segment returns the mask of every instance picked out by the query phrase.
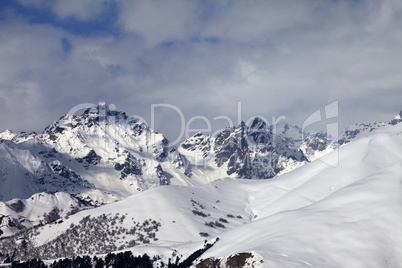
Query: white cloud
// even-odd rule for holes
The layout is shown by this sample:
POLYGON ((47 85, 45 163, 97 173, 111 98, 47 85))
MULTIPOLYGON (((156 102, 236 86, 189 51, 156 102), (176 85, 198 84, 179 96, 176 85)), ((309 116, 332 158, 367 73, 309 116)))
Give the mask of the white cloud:
MULTIPOLYGON (((19 130, 39 130, 78 103, 108 101, 131 114, 149 116, 151 103, 171 103, 182 109, 186 116, 203 115, 210 117, 225 115, 235 118, 237 114, 236 106, 238 101, 242 102, 244 116, 263 115, 285 115, 298 122, 322 106, 339 99, 340 110, 349 113, 340 119, 345 124, 362 121, 378 120, 381 114, 383 121, 399 110, 402 84, 402 34, 400 28, 402 18, 400 1, 337 1, 285 1, 245 2, 235 1, 206 2, 196 1, 117 1, 119 15, 117 24, 122 30, 118 36, 77 36, 50 25, 33 25, 23 21, 0 21, 0 105, 7 106, 7 114, 0 115, 0 128, 13 128, 19 130), (60 39, 67 37, 72 46, 71 51, 63 51, 60 39)), ((51 9, 62 18, 74 16, 83 20, 96 17, 102 8, 90 11, 89 2, 84 5, 75 3, 59 9, 53 3, 51 9)), ((158 129, 169 133, 167 122, 164 129, 158 129)))
POLYGON ((196 22, 198 22, 197 5, 197 1, 174 0, 170 1, 154 0, 141 0, 137 1, 120 1, 119 4, 120 13, 119 21, 120 25, 128 32, 133 32, 143 37, 145 41, 148 45, 153 46, 166 41, 174 41, 177 39, 186 39, 194 33, 196 22))
POLYGON ((285 1, 255 1, 251 2, 243 1, 228 1, 223 3, 220 7, 213 11, 209 20, 203 32, 204 36, 215 36, 240 42, 251 43, 260 42, 264 42, 283 31, 297 27, 302 27, 309 26, 312 21, 312 7, 311 2, 307 1, 303 4, 299 1, 285 1))

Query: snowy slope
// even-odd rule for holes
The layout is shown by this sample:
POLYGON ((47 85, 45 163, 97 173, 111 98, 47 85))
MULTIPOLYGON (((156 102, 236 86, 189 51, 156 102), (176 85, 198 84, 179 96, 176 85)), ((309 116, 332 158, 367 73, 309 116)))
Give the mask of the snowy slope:
POLYGON ((28 199, 13 199, 7 202, 0 202, 0 235, 7 236, 11 235, 24 229, 32 227, 39 224, 44 224, 75 213, 81 210, 91 208, 69 194, 65 193, 38 193, 40 194, 35 194, 28 199))
MULTIPOLYGON (((326 132, 316 132, 304 133, 304 139, 296 142, 309 161, 313 161, 338 148, 351 142, 352 140, 370 135, 376 129, 384 127, 388 125, 394 125, 398 124, 402 122, 402 108, 398 115, 393 119, 389 122, 356 123, 351 125, 340 133, 339 133, 338 137, 332 137, 328 136, 326 132)), ((298 136, 296 130, 296 137, 301 137, 301 129, 298 136)))
POLYGON ((267 186, 279 188, 271 193, 283 192, 279 196, 275 196, 264 190, 264 194, 255 195, 253 202, 259 205, 253 207, 259 220, 228 232, 220 236, 221 240, 202 257, 226 257, 237 252, 250 252, 264 260, 264 265, 271 267, 401 267, 402 247, 401 211, 402 207, 402 125, 375 130, 372 135, 353 142, 349 145, 341 148, 339 167, 333 168, 317 161, 283 176, 280 180, 267 182, 267 186))
MULTIPOLYGON (((23 237, 28 240, 29 254, 21 251, 21 258, 38 256, 48 259, 79 254, 100 254, 130 248, 136 255, 144 253, 161 256, 164 261, 176 255, 185 257, 203 246, 204 240, 215 241, 216 236, 221 239, 198 259, 216 258, 224 266, 229 257, 239 253, 250 253, 254 256, 247 261, 258 267, 402 267, 402 230, 400 226, 402 218, 402 124, 384 126, 367 135, 339 148, 339 164, 335 167, 326 164, 324 159, 318 160, 272 180, 237 180, 227 179, 196 187, 180 186, 164 186, 151 189, 118 202, 75 214, 58 224, 46 225, 12 238, 0 240, 0 246, 5 253, 9 243, 23 237), (62 242, 66 251, 55 250, 62 242), (101 238, 101 246, 94 243, 101 238)), ((338 157, 337 150, 324 157, 338 157)))
POLYGON ((0 200, 9 200, 13 198, 27 198, 36 193, 47 191, 52 192, 63 191, 76 194, 93 188, 93 185, 84 179, 71 169, 64 167, 56 156, 56 152, 51 150, 50 148, 40 143, 31 143, 35 140, 31 140, 26 143, 16 143, 6 140, 0 140, 0 200))

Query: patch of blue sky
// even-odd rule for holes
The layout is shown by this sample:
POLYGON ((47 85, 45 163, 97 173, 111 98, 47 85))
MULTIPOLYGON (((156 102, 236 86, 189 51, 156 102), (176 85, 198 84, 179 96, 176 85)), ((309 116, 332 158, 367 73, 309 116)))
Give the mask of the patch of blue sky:
POLYGON ((61 42, 61 46, 64 52, 69 52, 72 48, 72 46, 68 38, 65 37, 60 40, 61 42))
POLYGON ((12 10, 17 14, 27 19, 28 22, 32 24, 47 24, 59 28, 76 35, 84 36, 107 35, 111 35, 116 36, 120 34, 120 31, 115 22, 117 21, 118 15, 117 5, 113 2, 109 3, 107 10, 92 20, 84 21, 79 20, 73 16, 70 16, 64 19, 57 17, 50 9, 42 8, 37 8, 33 6, 24 6, 13 0, 0 0, 0 11, 8 8, 12 10))

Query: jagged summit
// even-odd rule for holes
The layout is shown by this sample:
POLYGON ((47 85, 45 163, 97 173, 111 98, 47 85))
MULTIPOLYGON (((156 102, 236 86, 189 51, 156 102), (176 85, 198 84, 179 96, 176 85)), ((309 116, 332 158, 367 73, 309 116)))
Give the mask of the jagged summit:
POLYGON ((251 179, 262 179, 271 178, 288 168, 303 165, 307 160, 302 151, 298 150, 289 142, 279 135, 274 135, 273 128, 266 123, 262 118, 256 116, 248 127, 243 121, 239 126, 231 128, 227 128, 218 133, 215 137, 198 133, 180 145, 179 151, 194 163, 200 166, 204 164, 199 158, 195 159, 194 155, 199 155, 206 162, 212 163, 216 168, 221 169, 229 176, 251 179))
POLYGON ((401 106, 399 114, 395 116, 393 120, 390 121, 390 124, 394 125, 402 122, 402 108, 401 106))
POLYGON ((5 132, 0 133, 0 139, 11 140, 17 135, 11 131, 13 130, 6 129, 8 130, 3 131, 5 132))
POLYGON ((0 134, 0 139, 13 141, 13 142, 17 143, 29 140, 35 137, 38 134, 35 132, 22 132, 19 134, 14 133, 12 130, 11 130, 8 129, 1 133, 0 134))
POLYGON ((7 200, 14 197, 26 198, 37 192, 44 191, 65 191, 80 195, 85 200, 99 204, 111 202, 132 194, 166 183, 165 171, 161 167, 161 162, 174 161, 168 157, 168 141, 163 135, 152 130, 144 123, 136 118, 128 116, 123 112, 106 109, 102 110, 102 106, 97 106, 86 110, 80 115, 67 114, 47 127, 40 135, 35 133, 15 135, 10 132, 3 133, 0 137, 9 139, 11 144, 3 144, 4 154, 0 155, 1 162, 8 164, 1 169, 6 170, 2 173, 0 183, 0 200, 7 200), (12 181, 20 181, 19 185, 25 185, 19 191, 11 190, 14 186, 12 181))
POLYGON ((81 115, 67 114, 47 127, 42 134, 41 138, 59 147, 67 153, 74 152, 81 148, 89 147, 94 148, 113 149, 122 147, 123 149, 143 152, 153 154, 154 157, 162 159, 166 157, 168 141, 162 134, 158 133, 151 129, 143 122, 137 118, 128 116, 123 112, 111 109, 104 105, 99 105, 86 109, 81 115))
POLYGON ((127 116, 125 112, 119 111, 114 110, 102 105, 98 105, 91 108, 85 109, 82 114, 77 115, 75 114, 67 114, 62 117, 44 129, 44 134, 48 134, 53 132, 57 132, 59 133, 69 128, 85 127, 88 129, 93 128, 91 127, 99 128, 99 131, 105 131, 104 126, 116 126, 122 129, 133 127, 137 127, 137 132, 138 132, 144 129, 150 130, 148 126, 137 118, 127 116))
POLYGON ((250 129, 266 129, 267 127, 267 123, 260 117, 255 117, 251 124, 250 129))

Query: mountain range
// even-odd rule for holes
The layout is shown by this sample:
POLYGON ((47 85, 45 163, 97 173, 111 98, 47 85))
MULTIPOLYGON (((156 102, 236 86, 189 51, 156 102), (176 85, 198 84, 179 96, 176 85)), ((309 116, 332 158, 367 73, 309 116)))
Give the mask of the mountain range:
POLYGON ((354 267, 400 267, 402 253, 400 229, 396 224, 402 220, 397 210, 401 208, 401 158, 402 112, 388 123, 355 124, 343 131, 336 141, 324 132, 304 132, 298 127, 282 122, 273 127, 257 116, 251 123, 223 129, 214 137, 199 132, 175 148, 161 133, 157 133, 141 121, 118 111, 108 110, 106 106, 97 106, 86 110, 80 115, 65 115, 49 126, 41 134, 4 132, 0 135, 0 260, 27 260, 31 258, 53 259, 95 254, 99 256, 116 251, 130 250, 135 253, 155 256, 153 267, 160 267, 175 259, 179 262, 207 245, 213 245, 192 263, 198 267, 230 266, 232 262, 240 262, 245 267, 344 267, 347 263, 354 267), (328 165, 327 158, 338 158, 337 167, 328 165))

